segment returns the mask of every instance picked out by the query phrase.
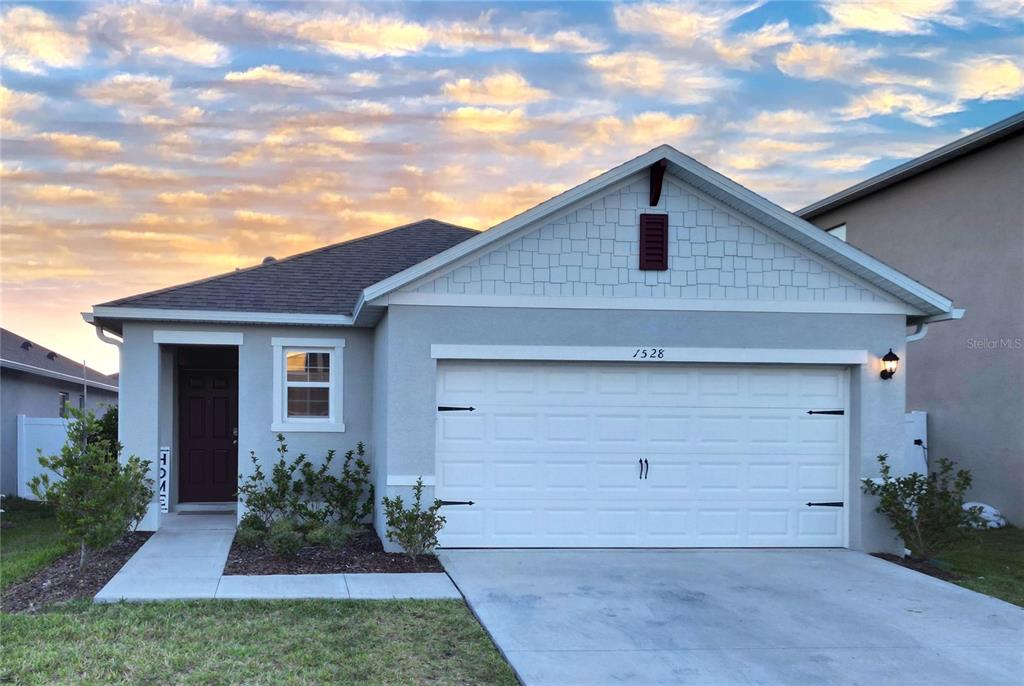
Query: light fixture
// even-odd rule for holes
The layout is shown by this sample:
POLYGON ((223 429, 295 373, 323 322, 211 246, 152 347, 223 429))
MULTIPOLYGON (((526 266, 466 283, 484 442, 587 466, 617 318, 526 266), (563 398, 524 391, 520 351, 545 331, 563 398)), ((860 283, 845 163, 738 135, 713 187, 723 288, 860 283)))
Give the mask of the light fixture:
POLYGON ((887 354, 886 354, 881 358, 882 364, 881 378, 888 380, 894 376, 897 370, 899 361, 900 358, 890 348, 887 354))

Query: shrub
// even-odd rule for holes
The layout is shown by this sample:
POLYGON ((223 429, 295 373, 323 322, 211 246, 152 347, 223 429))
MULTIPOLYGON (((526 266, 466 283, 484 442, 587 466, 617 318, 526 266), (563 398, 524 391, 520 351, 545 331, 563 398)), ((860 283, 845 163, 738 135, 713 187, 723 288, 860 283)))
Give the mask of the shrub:
POLYGON ((322 525, 312 530, 306 537, 309 544, 326 547, 336 552, 344 548, 351 539, 359 533, 362 527, 354 527, 348 523, 339 521, 322 525))
POLYGON ((437 546, 437 535, 443 527, 446 521, 445 517, 438 514, 442 504, 438 498, 426 509, 422 508, 423 479, 419 477, 413 489, 414 497, 412 506, 406 509, 401 495, 394 498, 383 497, 382 502, 385 508, 389 540, 397 543, 412 559, 431 551, 437 546))
POLYGON ((285 558, 292 558, 296 557, 304 542, 301 534, 295 528, 293 523, 287 520, 278 520, 269 529, 266 540, 268 548, 277 556, 285 558))
POLYGON ((266 543, 268 536, 266 530, 261 530, 253 527, 245 526, 239 526, 236 532, 235 540, 241 548, 252 549, 261 547, 266 543))
POLYGON ((887 454, 878 455, 882 483, 869 479, 862 480, 862 488, 865 493, 881 498, 875 511, 885 515, 911 552, 911 556, 918 559, 931 559, 956 547, 968 538, 970 529, 985 526, 978 507, 964 509, 964 497, 973 480, 968 470, 957 470, 954 476, 954 463, 946 458, 938 461, 938 469, 927 475, 916 473, 901 477, 892 477, 887 454))
POLYGON ((250 512, 267 526, 280 519, 291 519, 299 528, 310 531, 323 525, 338 520, 355 526, 372 514, 373 500, 373 489, 370 483, 370 467, 364 459, 365 449, 362 443, 346 453, 339 477, 330 473, 337 453, 330 449, 319 467, 314 467, 305 454, 300 454, 293 460, 288 459, 288 447, 283 433, 276 436, 278 459, 271 467, 269 479, 263 470, 254 451, 249 454, 255 468, 253 473, 241 481, 238 494, 250 512))
POLYGON ((120 458, 122 448, 120 444, 102 436, 96 417, 92 412, 69 408, 72 417, 65 444, 57 456, 39 456, 40 465, 58 474, 60 480, 52 483, 47 473, 35 477, 28 483, 35 497, 54 506, 58 524, 65 539, 78 545, 80 550, 80 569, 85 565, 87 549, 102 550, 115 543, 125 533, 136 528, 145 515, 153 496, 153 481, 147 477, 151 463, 132 455, 122 465, 120 458))

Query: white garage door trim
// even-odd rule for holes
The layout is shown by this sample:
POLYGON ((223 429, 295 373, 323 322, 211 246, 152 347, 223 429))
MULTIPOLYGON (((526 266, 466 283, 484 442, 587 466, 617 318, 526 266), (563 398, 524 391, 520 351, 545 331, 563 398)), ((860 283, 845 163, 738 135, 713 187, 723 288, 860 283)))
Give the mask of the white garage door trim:
POLYGON ((793 349, 771 348, 677 347, 651 346, 638 347, 608 346, 549 346, 432 344, 431 355, 434 359, 464 360, 615 361, 657 363, 715 363, 760 364, 837 365, 862 365, 869 361, 869 353, 864 349, 793 349), (640 357, 646 350, 648 357, 640 357), (648 355, 652 349, 656 356, 648 355))
MULTIPOLYGON (((668 454, 650 453, 659 459, 658 468, 659 476, 667 481, 658 481, 655 486, 662 491, 644 489, 642 493, 632 488, 622 490, 622 511, 642 524, 635 533, 623 532, 597 534, 593 537, 580 538, 581 534, 569 535, 565 537, 546 535, 546 540, 537 540, 527 531, 532 527, 526 523, 520 535, 490 536, 487 531, 478 537, 457 534, 466 522, 474 518, 483 518, 487 508, 459 506, 453 506, 445 511, 449 518, 448 536, 442 531, 441 544, 453 547, 493 546, 498 547, 532 547, 536 546, 553 547, 634 547, 638 546, 655 547, 702 547, 743 545, 769 547, 794 546, 825 547, 847 547, 849 540, 849 514, 848 510, 849 468, 849 414, 842 417, 821 417, 820 427, 837 427, 831 433, 834 437, 827 437, 828 444, 819 455, 809 442, 805 446, 798 445, 804 438, 801 428, 788 434, 790 444, 781 447, 782 453, 788 455, 786 464, 769 464, 772 468, 786 467, 776 473, 786 472, 790 476, 784 477, 785 491, 768 494, 762 486, 758 498, 738 496, 736 492, 723 491, 722 504, 713 502, 718 496, 709 498, 705 489, 700 496, 694 496, 693 476, 688 474, 699 466, 703 469, 710 464, 700 462, 701 455, 709 455, 715 451, 688 448, 680 452, 677 445, 668 452, 682 459, 682 463, 676 467, 678 484, 672 485, 666 469, 669 465, 661 460, 668 454), (706 531, 694 526, 697 519, 709 517, 720 508, 723 513, 731 507, 739 507, 737 511, 747 509, 742 536, 726 532, 719 535, 710 530, 706 531), (802 454, 823 457, 834 475, 831 486, 806 485, 799 476, 794 478, 793 471, 803 473, 798 454, 810 448, 811 452, 802 454), (784 536, 768 531, 756 536, 752 526, 754 513, 767 517, 779 517, 787 506, 790 513, 784 536), (681 522, 686 518, 693 520, 685 527, 686 531, 675 536, 671 530, 655 531, 654 522, 662 522, 667 513, 679 508, 684 504, 692 508, 687 515, 678 514, 681 522), (848 507, 807 510, 794 508, 794 498, 820 493, 821 497, 810 495, 809 500, 826 501, 838 500, 846 503, 848 507), (806 521, 812 525, 816 518, 825 524, 831 515, 832 535, 826 531, 816 533, 803 529, 802 524, 806 521), (709 500, 713 503, 705 510, 697 511, 701 504, 709 500), (629 509, 638 503, 642 503, 636 513, 629 509), (781 501, 768 501, 780 496, 781 501), (684 492, 692 494, 685 498, 684 492), (812 516, 811 512, 821 513, 812 516)), ((472 404, 473 397, 456 398, 442 390, 442 381, 446 372, 452 369, 474 369, 481 373, 495 373, 502 368, 506 371, 534 370, 535 374, 546 374, 545 370, 556 372, 566 369, 576 372, 581 370, 593 375, 618 374, 626 378, 634 375, 643 384, 651 385, 663 377, 675 376, 673 383, 677 383, 684 378, 679 374, 700 375, 714 375, 727 371, 735 371, 738 378, 748 374, 753 379, 772 378, 772 370, 778 371, 782 376, 776 379, 791 378, 795 381, 784 381, 788 394, 782 401, 782 405, 774 408, 769 400, 764 405, 756 406, 751 397, 739 397, 741 401, 727 399, 710 401, 701 391, 685 400, 681 396, 674 401, 681 403, 671 408, 659 404, 654 406, 661 415, 665 409, 682 410, 697 408, 702 410, 739 409, 747 413, 746 420, 753 420, 758 412, 792 411, 794 403, 802 407, 805 400, 813 405, 813 396, 805 396, 799 388, 805 371, 813 372, 809 378, 819 377, 825 379, 831 378, 835 380, 834 390, 823 396, 831 399, 838 407, 816 407, 816 409, 843 409, 848 411, 849 401, 849 371, 843 366, 803 366, 799 368, 788 365, 746 365, 673 364, 668 368, 659 366, 659 373, 652 375, 653 368, 647 364, 578 364, 570 365, 548 362, 494 362, 494 364, 452 361, 448 363, 439 362, 437 370, 438 378, 438 404, 472 404), (625 370, 635 374, 624 374, 625 370), (737 402, 731 407, 730 402, 737 402)), ((456 421, 483 422, 484 413, 469 413, 462 415, 466 420, 455 419, 460 413, 438 413, 438 431, 436 443, 435 465, 438 497, 456 500, 471 498, 475 492, 478 498, 485 498, 499 506, 504 504, 506 513, 512 512, 519 503, 519 494, 508 500, 510 494, 522 493, 523 511, 528 511, 533 505, 533 522, 552 521, 548 511, 568 511, 574 509, 562 507, 560 503, 551 509, 547 507, 553 502, 550 495, 543 495, 544 490, 554 492, 547 483, 540 490, 535 487, 526 487, 517 492, 510 485, 504 496, 488 493, 486 487, 471 485, 461 489, 450 479, 446 483, 445 474, 446 450, 450 460, 460 460, 450 440, 454 434, 445 431, 443 421, 456 421), (498 501, 503 497, 507 499, 504 503, 498 501)), ((598 484, 595 490, 574 494, 584 500, 569 503, 579 508, 588 507, 589 515, 615 510, 619 507, 617 487, 598 481, 598 476, 588 479, 598 484)), ((622 460, 620 466, 618 457, 639 450, 629 444, 628 439, 613 452, 604 455, 613 457, 614 467, 599 459, 590 465, 589 469, 597 469, 594 465, 599 463, 600 469, 630 470, 630 474, 637 468, 628 460, 622 460)), ((643 396, 646 390, 634 399, 623 398, 621 407, 617 405, 608 406, 617 411, 625 410, 639 413, 634 420, 647 411, 640 407, 650 407, 649 396, 643 396)), ((745 456, 743 469, 747 471, 761 459, 766 457, 770 463, 773 452, 750 452, 750 448, 741 448, 739 453, 745 456)), ((519 455, 517 460, 525 463, 521 468, 524 476, 512 476, 513 482, 517 478, 532 478, 529 472, 547 464, 550 458, 534 462, 531 468, 519 455)), ((620 401, 595 397, 585 402, 584 407, 597 402, 594 408, 607 409, 603 403, 620 401)), ((796 426, 818 427, 818 418, 806 423, 800 424, 796 426)), ((612 483, 617 484, 625 475, 617 471, 612 483)), ((677 418, 667 415, 673 421, 663 422, 664 428, 673 425, 677 418)), ((527 402, 539 402, 550 400, 537 396, 527 402)), ((581 464, 568 464, 567 468, 580 470, 581 464)), ((535 418, 543 418, 546 423, 548 415, 534 413, 535 418)), ((595 459, 589 449, 584 449, 584 453, 591 456, 585 459, 595 459)), ((489 463, 481 463, 480 470, 489 469, 489 463)), ((640 452, 653 450, 651 443, 640 452)), ((582 509, 577 509, 575 516, 581 517, 582 509)), ((703 420, 697 424, 703 427, 707 422, 703 420)), ((593 386, 597 382, 592 379, 589 383, 593 386)), ((754 482, 749 479, 747 489, 754 482)), ((509 411, 519 409, 513 405, 509 411)), ((644 421, 649 422, 654 417, 649 417, 644 421)), ((694 376, 694 383, 701 376, 694 376)), ((567 451, 566 456, 575 455, 567 451)), ((796 423, 796 417, 789 417, 796 423)), ((600 426, 605 426, 602 418, 600 426)), ((770 521, 766 519, 758 525, 770 521)), ((821 465, 811 464, 812 468, 821 465)), ((595 415, 590 421, 596 421, 595 415)), ((762 469, 763 475, 768 473, 762 469)))

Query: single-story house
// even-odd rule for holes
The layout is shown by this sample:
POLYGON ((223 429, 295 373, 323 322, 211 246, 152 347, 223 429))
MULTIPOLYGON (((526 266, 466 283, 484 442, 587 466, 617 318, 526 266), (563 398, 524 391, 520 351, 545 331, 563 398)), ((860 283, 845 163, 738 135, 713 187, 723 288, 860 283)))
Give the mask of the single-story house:
MULTIPOLYGON (((877 475, 876 455, 887 452, 901 470, 906 375, 883 373, 883 356, 904 357, 908 326, 959 317, 949 299, 668 146, 660 146, 481 233, 431 219, 216 277, 97 305, 85 317, 121 354, 121 438, 127 453, 162 460, 164 489, 143 526, 158 529, 163 511, 234 501, 237 477, 251 474, 250 450, 267 463, 275 457, 275 434, 285 433, 291 452, 315 456, 367 442, 377 495, 406 494, 421 475, 430 494, 449 502, 440 544, 451 547, 791 546, 893 549, 893 536, 859 488, 859 479, 877 475)), ((386 529, 378 506, 374 524, 382 538, 386 529)))
MULTIPOLYGON (((18 417, 50 419, 67 418, 69 407, 91 410, 101 415, 106 406, 116 406, 118 402, 118 381, 26 338, 6 329, 0 329, 0 494, 17 494, 21 485, 36 472, 20 473, 18 459, 19 438, 18 417)), ((35 459, 37 445, 25 445, 23 453, 35 459)), ((29 440, 33 437, 23 435, 21 440, 29 440)))

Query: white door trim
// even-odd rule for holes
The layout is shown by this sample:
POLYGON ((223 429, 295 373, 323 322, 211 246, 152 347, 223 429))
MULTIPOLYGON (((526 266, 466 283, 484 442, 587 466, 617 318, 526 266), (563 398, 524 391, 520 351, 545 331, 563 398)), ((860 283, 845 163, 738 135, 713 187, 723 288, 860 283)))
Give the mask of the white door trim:
POLYGON ((432 344, 431 357, 435 359, 564 361, 604 361, 650 363, 734 363, 741 364, 860 365, 868 363, 869 355, 866 350, 848 349, 721 348, 709 348, 658 346, 646 342, 643 346, 618 347, 608 346, 541 346, 519 345, 464 345, 432 344))
POLYGON ((244 336, 242 332, 222 332, 187 330, 153 330, 153 343, 164 344, 195 345, 233 345, 238 346, 242 345, 244 336))

